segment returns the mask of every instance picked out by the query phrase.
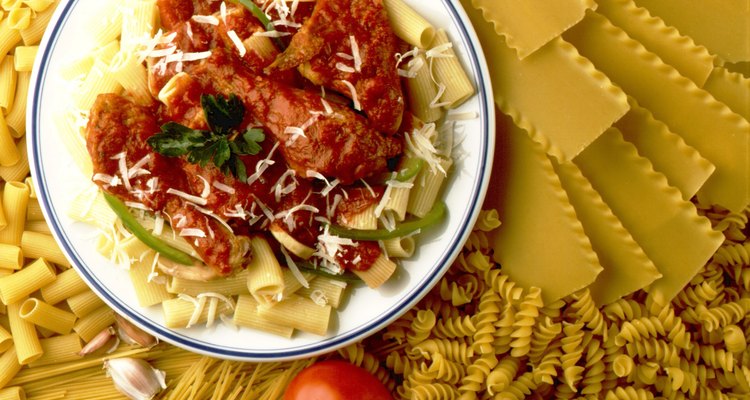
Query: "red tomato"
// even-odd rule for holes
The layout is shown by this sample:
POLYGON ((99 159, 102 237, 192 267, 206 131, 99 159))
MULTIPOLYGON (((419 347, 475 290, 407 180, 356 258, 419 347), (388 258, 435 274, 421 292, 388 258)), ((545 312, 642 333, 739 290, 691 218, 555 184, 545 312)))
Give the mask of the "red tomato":
POLYGON ((289 384, 284 395, 284 400, 392 400, 393 398, 387 388, 371 374, 364 369, 345 361, 330 360, 316 363, 301 371, 289 384))

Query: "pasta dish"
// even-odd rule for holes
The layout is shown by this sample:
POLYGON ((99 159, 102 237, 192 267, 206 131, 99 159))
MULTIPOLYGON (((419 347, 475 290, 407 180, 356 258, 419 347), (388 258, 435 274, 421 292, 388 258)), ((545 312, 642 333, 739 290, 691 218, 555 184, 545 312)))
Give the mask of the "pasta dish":
POLYGON ((452 163, 453 124, 445 121, 445 111, 464 102, 474 91, 444 31, 435 29, 401 1, 342 0, 292 1, 141 0, 128 2, 114 11, 121 21, 113 33, 102 27, 97 34, 112 41, 103 40, 90 68, 100 67, 107 72, 89 86, 78 105, 88 111, 84 134, 92 168, 91 178, 101 191, 98 202, 106 203, 119 219, 98 245, 103 253, 128 259, 129 265, 148 264, 137 290, 166 291, 161 300, 168 326, 185 327, 223 314, 234 317, 232 322, 288 336, 295 329, 325 335, 332 308, 336 307, 348 279, 357 278, 376 289, 397 270, 397 259, 414 254, 416 235, 439 222, 446 210, 438 195, 452 163))

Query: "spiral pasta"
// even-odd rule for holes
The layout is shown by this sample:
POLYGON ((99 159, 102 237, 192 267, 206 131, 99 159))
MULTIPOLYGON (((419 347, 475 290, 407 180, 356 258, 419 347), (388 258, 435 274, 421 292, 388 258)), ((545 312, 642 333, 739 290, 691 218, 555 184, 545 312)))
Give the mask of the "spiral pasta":
POLYGON ((641 388, 637 388, 632 386, 625 387, 619 387, 606 393, 604 399, 607 400, 647 400, 654 399, 654 395, 649 391, 641 388))
POLYGON ((470 360, 474 355, 474 350, 465 338, 455 339, 456 340, 440 339, 427 339, 412 347, 412 351, 417 352, 424 358, 429 359, 433 358, 436 354, 440 354, 448 360, 460 363, 466 365, 470 364, 470 360))
POLYGON ((728 302, 716 307, 700 309, 698 317, 699 321, 707 330, 712 331, 720 327, 736 323, 743 319, 748 312, 750 312, 750 298, 743 298, 736 302, 728 302))
POLYGON ((530 345, 530 349, 528 355, 531 364, 537 364, 554 339, 562 332, 562 323, 554 321, 549 316, 545 316, 535 327, 532 334, 530 345))
POLYGON ((575 310, 575 314, 581 322, 585 323, 587 328, 591 330, 595 333, 602 336, 603 336, 606 341, 607 327, 603 314, 598 309, 591 296, 590 292, 587 288, 571 295, 572 300, 571 308, 575 310))
POLYGON ((519 310, 515 315, 515 320, 513 326, 513 331, 510 335, 512 339, 510 344, 511 348, 511 355, 518 357, 522 357, 529 353, 533 327, 539 314, 539 309, 544 306, 541 297, 541 289, 532 287, 523 299, 520 305, 519 310))
POLYGON ((448 319, 441 318, 437 320, 433 333, 438 338, 448 338, 450 339, 464 337, 471 337, 476 333, 477 329, 470 316, 466 315, 462 317, 446 318, 448 319))
POLYGON ((563 354, 561 357, 561 366, 563 370, 563 380, 573 391, 581 378, 584 368, 577 364, 582 355, 583 351, 581 346, 584 335, 582 330, 584 325, 582 322, 574 323, 569 323, 565 322, 563 329, 565 336, 561 341, 561 346, 563 354))
POLYGON ((417 312, 416 317, 410 325, 410 331, 406 334, 406 339, 409 344, 413 345, 422 341, 429 337, 430 334, 436 323, 436 315, 430 310, 421 310, 417 312))

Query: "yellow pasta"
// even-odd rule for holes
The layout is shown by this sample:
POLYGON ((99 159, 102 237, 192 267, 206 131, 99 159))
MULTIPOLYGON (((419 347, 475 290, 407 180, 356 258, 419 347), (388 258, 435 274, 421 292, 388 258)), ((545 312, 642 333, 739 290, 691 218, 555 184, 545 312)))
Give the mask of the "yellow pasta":
POLYGON ((297 295, 292 295, 277 303, 263 304, 258 305, 258 313, 261 317, 271 320, 275 323, 319 335, 325 335, 328 331, 332 308, 330 305, 321 306, 316 304, 311 300, 297 295))
POLYGON ((30 72, 32 69, 36 55, 38 51, 38 46, 16 46, 14 53, 14 69, 19 72, 30 72))
POLYGON ((34 18, 33 18, 28 26, 20 31, 20 35, 25 45, 29 46, 37 44, 40 42, 46 28, 53 15, 55 9, 54 5, 60 4, 58 0, 53 0, 51 4, 42 11, 38 12, 34 18))
POLYGON ((21 155, 14 141, 5 119, 0 111, 0 167, 10 167, 18 164, 21 158, 21 155))
POLYGON ((71 61, 70 61, 59 68, 59 74, 63 79, 71 81, 84 77, 88 74, 94 62, 95 58, 91 55, 86 55, 71 61))
POLYGON ((30 187, 29 196, 29 200, 27 204, 26 215, 26 221, 35 221, 44 220, 43 210, 42 212, 41 206, 37 200, 31 198, 31 189, 30 187))
POLYGON ((23 0, 23 3, 27 6, 32 10, 37 13, 47 10, 51 5, 56 2, 53 0, 23 0))
POLYGON ((108 205, 104 199, 103 195, 97 190, 91 190, 82 193, 74 198, 67 211, 69 217, 76 221, 84 222, 92 225, 104 231, 111 231, 117 219, 116 215, 108 205))
POLYGON ((373 204, 362 211, 356 214, 349 216, 345 214, 341 214, 339 222, 342 226, 353 229, 366 230, 373 230, 378 228, 378 220, 375 214, 375 210, 378 204, 373 204))
POLYGON ((248 264, 246 268, 248 270, 247 283, 249 291, 258 301, 262 303, 270 301, 282 293, 284 280, 281 268, 268 242, 262 236, 253 236, 250 241, 253 258, 248 264))
POLYGON ((105 306, 105 304, 97 294, 90 290, 88 290, 65 299, 68 306, 77 317, 82 318, 99 309, 105 306))
POLYGON ((77 295, 86 291, 88 288, 87 284, 83 281, 75 269, 69 269, 58 274, 54 281, 40 289, 40 293, 45 302, 54 305, 73 296, 77 295))
POLYGON ((0 355, 0 388, 4 387, 20 370, 22 366, 18 361, 17 353, 14 345, 6 351, 0 355))
POLYGON ((171 277, 167 285, 167 290, 171 293, 181 293, 193 296, 206 292, 217 293, 227 296, 232 296, 242 294, 248 294, 249 292, 247 285, 247 270, 241 270, 228 277, 210 281, 197 281, 176 277, 171 277))
POLYGON ((0 243, 0 268, 15 270, 19 269, 23 266, 24 256, 22 251, 20 247, 15 245, 3 244, 0 243))
POLYGON ((144 105, 150 104, 152 100, 147 81, 147 71, 145 66, 141 63, 139 63, 136 54, 130 51, 122 50, 114 56, 110 65, 110 73, 116 82, 127 92, 132 95, 135 101, 144 105))
POLYGON ((336 309, 340 305, 347 286, 346 282, 332 278, 323 277, 321 276, 312 281, 309 288, 301 288, 295 293, 303 297, 309 298, 318 304, 327 304, 336 309))
POLYGON ((43 352, 35 326, 31 323, 21 318, 20 314, 21 302, 16 302, 8 305, 8 315, 10 327, 14 342, 14 346, 17 353, 17 359, 18 363, 25 365, 41 357, 43 352))
POLYGON ((7 182, 20 181, 30 173, 27 149, 27 142, 25 137, 22 137, 16 144, 17 151, 20 159, 14 164, 9 166, 0 166, 0 177, 7 182))
MULTIPOLYGON (((439 100, 448 110, 459 106, 476 93, 474 87, 458 57, 452 48, 447 48, 442 54, 444 56, 433 58, 431 62, 432 71, 436 81, 440 84, 444 85, 445 90, 439 100)), ((432 44, 432 48, 438 48, 441 46, 447 46, 450 41, 444 30, 441 29, 436 32, 435 38, 432 44)))
POLYGON ((0 325, 0 353, 1 353, 9 349, 13 344, 12 336, 10 332, 8 332, 5 328, 0 325))
POLYGON ((20 245, 25 223, 26 209, 28 201, 29 191, 28 187, 24 184, 20 182, 6 182, 3 194, 3 203, 7 225, 3 230, 0 230, 0 243, 20 245))
POLYGON ((375 260, 375 262, 367 270, 353 270, 353 272, 366 283, 369 288, 377 288, 387 281, 390 276, 395 272, 397 265, 392 261, 383 255, 382 255, 375 260))
MULTIPOLYGON (((413 192, 409 199, 409 203, 407 208, 408 212, 419 217, 426 215, 432 208, 436 200, 442 185, 447 176, 443 172, 436 169, 427 168, 423 168, 415 180, 415 185, 412 190, 413 192)), ((452 164, 452 159, 451 158, 441 159, 440 164, 443 170, 447 172, 450 168, 452 164)))
POLYGON ((270 37, 252 35, 243 41, 243 44, 248 52, 254 53, 263 60, 268 61, 272 61, 278 53, 278 50, 270 37))
POLYGON ((434 27, 426 20, 409 6, 401 0, 384 0, 383 3, 392 27, 397 36, 411 45, 422 48, 426 48, 432 43, 435 32, 434 27))
POLYGON ((122 47, 132 52, 143 39, 152 37, 156 25, 157 9, 155 0, 126 0, 122 6, 122 26, 121 39, 122 47))
POLYGON ((45 259, 38 259, 11 275, 0 278, 0 301, 7 305, 18 302, 30 294, 44 286, 52 282, 56 279, 56 275, 52 266, 45 259))
POLYGON ((292 236, 287 233, 283 228, 272 224, 269 230, 276 240, 286 249, 297 256, 303 259, 308 259, 315 253, 315 249, 308 246, 300 242, 292 236))
POLYGON ((51 235, 28 231, 22 232, 21 247, 26 257, 31 258, 42 258, 61 266, 70 267, 70 263, 51 235))
POLYGON ((390 257, 396 257, 407 258, 412 256, 416 248, 416 244, 413 235, 408 237, 404 237, 391 239, 383 241, 383 246, 387 255, 390 257))
POLYGON ((51 235, 52 233, 50 228, 46 221, 43 220, 39 221, 27 221, 24 228, 28 231, 46 234, 51 235))
POLYGON ((14 67, 14 61, 15 57, 12 55, 6 55, 0 63, 0 107, 6 111, 13 107, 16 89, 17 73, 14 67))
POLYGON ((86 110, 90 110, 97 96, 102 93, 119 93, 122 88, 119 84, 109 72, 109 65, 97 58, 77 94, 75 104, 79 109, 86 110))
MULTIPOLYGON (((167 300, 162 302, 162 306, 165 326, 169 328, 186 328, 196 324, 208 322, 209 316, 209 307, 205 307, 206 296, 203 302, 197 299, 190 299, 176 298, 167 300), (195 316, 197 306, 201 312, 195 316)), ((224 301, 215 312, 219 315, 226 314, 230 312, 230 307, 224 301)))
POLYGON ((96 46, 94 47, 100 47, 114 40, 121 34, 123 17, 122 14, 118 8, 119 6, 118 2, 107 2, 104 9, 101 9, 100 14, 107 17, 101 18, 94 18, 90 20, 91 26, 87 27, 87 31, 92 33, 92 38, 96 46))
POLYGON ((11 10, 19 8, 22 4, 22 0, 2 0, 0 3, 0 7, 6 10, 11 10))
POLYGON ((5 55, 21 40, 21 36, 18 30, 10 28, 9 23, 7 18, 0 21, 0 55, 5 55))
POLYGON ((15 387, 11 387, 0 389, 0 400, 25 400, 26 396, 24 391, 22 387, 18 386, 13 386, 15 387))
MULTIPOLYGON (((87 150, 85 141, 78 126, 76 125, 75 116, 71 113, 59 113, 52 116, 60 138, 64 146, 81 172, 87 176, 93 175, 93 168, 91 160, 87 150)), ((75 209, 69 211, 69 213, 74 213, 75 209)), ((72 203, 71 208, 75 206, 75 202, 72 203)))
POLYGON ((12 106, 5 117, 8 128, 10 128, 11 135, 15 138, 19 138, 25 135, 26 129, 26 110, 27 96, 30 83, 30 72, 22 71, 18 73, 16 83, 15 99, 12 106))
POLYGON ((76 320, 78 321, 74 325, 73 330, 86 342, 88 342, 104 329, 111 325, 115 322, 114 311, 105 305, 76 320))
MULTIPOLYGON (((142 260, 138 257, 131 262, 130 269, 128 270, 131 282, 134 288, 138 302, 141 307, 148 307, 160 303, 165 300, 171 299, 174 296, 168 292, 165 284, 156 281, 150 278, 156 255, 154 251, 149 251, 147 255, 142 260)), ((136 240, 134 236, 132 240, 136 240)))
POLYGON ((7 16, 8 24, 11 29, 20 30, 26 29, 30 25, 31 19, 31 9, 23 7, 19 7, 10 10, 7 16))
POLYGON ((21 318, 33 324, 50 330, 59 334, 68 334, 72 329, 77 317, 72 313, 52 306, 35 298, 29 298, 22 303, 19 310, 19 314, 21 318))
POLYGON ((408 95, 408 102, 410 111, 423 122, 433 122, 439 120, 443 114, 442 109, 436 106, 432 106, 433 101, 437 99, 438 90, 433 82, 428 64, 424 56, 420 55, 409 61, 410 64, 415 63, 423 65, 418 70, 413 78, 406 79, 406 84, 408 95))
POLYGON ((281 325, 272 320, 260 316, 258 312, 258 303, 251 295, 239 295, 236 307, 233 317, 233 321, 235 325, 248 327, 288 338, 292 336, 294 328, 281 325))
POLYGON ((53 364, 59 364, 78 360, 83 357, 78 353, 82 351, 82 345, 80 337, 75 333, 65 334, 39 340, 43 351, 43 355, 28 365, 32 368, 53 364))

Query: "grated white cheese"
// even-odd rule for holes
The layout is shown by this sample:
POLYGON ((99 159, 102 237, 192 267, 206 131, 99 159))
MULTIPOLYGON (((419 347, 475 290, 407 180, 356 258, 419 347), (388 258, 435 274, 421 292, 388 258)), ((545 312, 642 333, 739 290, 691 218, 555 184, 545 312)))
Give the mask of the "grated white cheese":
MULTIPOLYGON (((214 219, 226 228, 228 231, 233 232, 233 229, 229 226, 227 222, 221 218, 212 211, 208 209, 200 207, 191 203, 187 203, 203 214, 214 219)), ((210 230, 210 225, 209 228, 210 230)))
POLYGON ((450 51, 453 46, 452 42, 447 42, 442 44, 441 44, 430 49, 425 52, 425 56, 428 58, 450 58, 454 57, 450 51))
POLYGON ((337 69, 343 72, 349 73, 353 73, 356 72, 354 68, 351 67, 340 62, 337 62, 335 66, 336 68, 337 69))
POLYGON ((333 217, 337 208, 343 197, 343 196, 339 194, 335 194, 333 199, 333 203, 332 204, 328 204, 328 197, 326 198, 327 206, 326 214, 328 219, 333 219, 333 217))
POLYGON ((223 183, 218 181, 213 181, 212 186, 221 191, 230 194, 235 194, 236 190, 232 187, 223 183))
POLYGON ((349 38, 354 62, 354 68, 357 72, 361 72, 362 60, 360 54, 359 47, 354 36, 350 34, 349 38))
POLYGON ((129 207, 132 208, 147 211, 152 211, 152 209, 144 204, 139 202, 127 201, 125 201, 124 204, 129 207))
POLYGON ((393 212, 389 212, 392 210, 387 210, 379 216, 379 220, 386 230, 391 231, 395 230, 396 226, 396 222, 395 217, 393 212))
POLYGON ((127 174, 129 179, 139 175, 150 174, 150 171, 143 169, 142 167, 151 160, 152 156, 151 154, 147 154, 138 161, 129 169, 127 174))
POLYGON ((340 180, 337 178, 332 181, 321 191, 321 195, 325 196, 327 197, 332 190, 340 183, 340 180))
POLYGON ((260 178, 263 173, 270 165, 274 165, 275 161, 271 159, 279 145, 279 142, 276 142, 267 156, 264 160, 261 160, 256 163, 256 168, 255 172, 247 179, 247 184, 250 185, 260 178))
POLYGON ((368 190, 373 198, 377 197, 377 195, 371 186, 363 179, 360 180, 363 184, 368 190))
POLYGON ((285 142, 286 146, 290 146, 291 145, 300 137, 305 137, 306 139, 305 131, 300 127, 287 126, 284 131, 284 134, 289 134, 291 135, 289 139, 285 142))
POLYGON ((229 218, 235 218, 246 219, 248 215, 240 203, 236 203, 234 209, 229 211, 225 211, 224 210, 223 215, 229 218))
POLYGON ((289 32, 285 32, 274 30, 272 31, 263 31, 255 32, 252 36, 257 36, 273 38, 278 38, 291 35, 289 32))
POLYGON ((307 170, 306 173, 306 177, 309 178, 315 178, 324 181, 327 186, 330 186, 330 182, 326 179, 326 177, 319 172, 312 170, 307 170))
POLYGON ((154 226, 152 231, 154 235, 160 235, 163 233, 163 229, 165 224, 165 220, 164 219, 161 215, 161 213, 157 213, 154 220, 154 226))
POLYGON ((446 121, 457 121, 470 120, 478 118, 478 113, 473 111, 461 112, 455 112, 449 111, 446 116, 446 121))
POLYGON ((275 199, 278 203, 281 199, 281 197, 292 192, 296 189, 298 183, 296 179, 296 172, 290 168, 281 176, 273 186, 271 190, 274 194, 275 199), (292 182, 286 185, 285 184, 286 180, 290 177, 292 178, 292 182))
POLYGON ((437 156, 438 151, 427 137, 432 136, 435 129, 435 123, 427 123, 421 129, 416 129, 411 133, 406 133, 404 136, 408 150, 412 152, 418 157, 426 161, 434 173, 438 170, 447 175, 440 163, 441 159, 437 156))
POLYGON ((223 0, 220 6, 220 13, 221 21, 225 24, 227 23, 226 19, 227 15, 227 9, 226 4, 223 0))
POLYGON ((358 111, 361 111, 361 105, 359 101, 356 89, 352 83, 347 80, 341 80, 342 83, 347 86, 350 92, 353 103, 354 109, 358 111))
POLYGON ((260 200, 257 197, 254 201, 261 209, 261 210, 268 220, 273 221, 275 218, 273 213, 271 209, 267 206, 260 200))
POLYGON ((321 101, 323 105, 325 112, 326 115, 329 115, 333 113, 333 110, 330 104, 323 98, 321 98, 321 101))
POLYGON ((197 23, 210 24, 208 25, 218 26, 219 24, 219 19, 212 15, 194 15, 190 18, 197 23))
POLYGON ((147 188, 148 186, 148 193, 152 194, 155 193, 158 188, 159 178, 157 177, 151 177, 146 183, 147 188))
POLYGON ((186 34, 192 43, 193 42, 194 42, 192 27, 190 21, 187 21, 186 24, 186 34))
POLYGON ((303 287, 308 288, 310 287, 310 284, 301 272, 292 258, 288 253, 284 247, 285 246, 281 246, 280 249, 286 261, 288 267, 292 273, 293 276, 303 287))
POLYGON ((202 191, 200 195, 201 198, 206 199, 210 195, 211 189, 210 191, 211 186, 208 180, 201 175, 196 175, 202 180, 203 184, 203 188, 202 191))
POLYGON ((181 57, 181 61, 185 62, 190 61, 195 61, 207 58, 211 56, 211 51, 204 51, 202 52, 195 52, 183 53, 181 57))
POLYGON ((430 108, 440 108, 444 106, 450 105, 452 103, 449 101, 443 102, 439 102, 440 99, 443 95, 446 89, 446 85, 442 83, 437 83, 438 89, 438 90, 435 96, 431 101, 429 105, 430 108))
POLYGON ((336 55, 337 56, 346 60, 350 61, 354 60, 354 56, 351 55, 346 53, 341 52, 337 52, 336 55))
POLYGON ((240 57, 244 57, 246 53, 246 49, 243 43, 237 34, 234 30, 229 30, 227 33, 230 39, 237 49, 240 57))
POLYGON ((320 306, 325 306, 328 304, 328 300, 325 294, 322 290, 318 289, 315 289, 310 293, 309 298, 316 304, 320 306))
POLYGON ((117 186, 119 183, 119 179, 117 176, 113 176, 106 174, 101 173, 97 173, 93 175, 92 180, 102 182, 109 185, 110 186, 117 186))
POLYGON ((118 168, 125 187, 128 190, 132 190, 132 187, 128 177, 128 172, 126 156, 126 152, 122 152, 110 157, 114 160, 118 160, 118 168))
POLYGON ((208 201, 204 198, 198 197, 176 189, 170 188, 165 192, 168 194, 172 194, 199 205, 206 205, 208 201))
POLYGON ((194 237, 203 238, 207 237, 206 232, 200 229, 196 228, 184 228, 179 232, 179 236, 184 237, 194 237))

